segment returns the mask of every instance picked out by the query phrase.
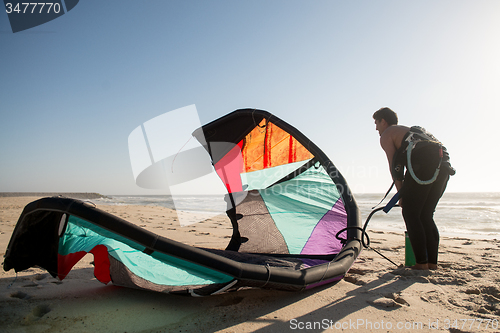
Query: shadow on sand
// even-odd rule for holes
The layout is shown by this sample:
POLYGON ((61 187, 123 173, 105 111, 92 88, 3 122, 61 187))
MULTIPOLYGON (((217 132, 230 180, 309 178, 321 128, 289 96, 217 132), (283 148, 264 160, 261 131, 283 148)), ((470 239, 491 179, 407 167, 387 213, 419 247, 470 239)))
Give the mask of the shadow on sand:
MULTIPOLYGON (((249 289, 201 298, 166 294, 118 287, 111 284, 106 286, 94 279, 92 268, 74 269, 62 283, 43 271, 34 269, 35 273, 21 276, 17 278, 0 278, 1 297, 0 308, 0 325, 9 331, 40 332, 81 332, 90 330, 112 332, 176 332, 189 331, 212 332, 224 330, 229 331, 278 332, 289 331, 310 325, 311 331, 322 331, 336 324, 345 325, 342 320, 354 311, 373 305, 377 306, 377 301, 382 297, 389 301, 380 304, 387 312, 404 305, 404 300, 397 299, 391 292, 393 283, 397 282, 401 283, 401 276, 393 272, 387 273, 379 279, 359 287, 343 280, 338 283, 300 292, 290 292, 273 290, 249 289)), ((417 280, 403 278, 409 286, 417 280)))

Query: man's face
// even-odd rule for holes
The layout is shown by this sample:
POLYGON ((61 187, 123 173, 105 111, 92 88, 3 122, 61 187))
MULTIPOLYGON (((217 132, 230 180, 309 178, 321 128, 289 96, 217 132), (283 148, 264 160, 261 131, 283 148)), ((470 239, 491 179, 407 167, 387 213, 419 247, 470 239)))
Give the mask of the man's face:
POLYGON ((376 129, 379 133, 380 137, 382 134, 388 126, 386 121, 384 120, 386 119, 382 119, 380 120, 375 120, 376 129))

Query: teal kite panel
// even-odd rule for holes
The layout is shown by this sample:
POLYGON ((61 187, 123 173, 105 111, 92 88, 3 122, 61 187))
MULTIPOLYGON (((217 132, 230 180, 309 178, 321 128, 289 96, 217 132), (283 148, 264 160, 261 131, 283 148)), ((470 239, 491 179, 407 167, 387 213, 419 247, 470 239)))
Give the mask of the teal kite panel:
POLYGON ((81 251, 89 252, 94 247, 101 244, 107 247, 109 255, 123 263, 131 272, 140 277, 156 284, 173 286, 192 285, 204 285, 218 283, 226 283, 234 279, 233 277, 216 271, 172 256, 157 252, 154 252, 150 255, 143 253, 144 247, 132 241, 101 228, 87 221, 78 218, 70 215, 65 232, 59 242, 59 255, 65 255, 81 251))
POLYGON ((274 167, 250 172, 241 174, 241 178, 243 186, 248 185, 248 188, 245 189, 246 191, 264 189, 285 177, 307 163, 307 162, 311 160, 304 160, 306 161, 301 161, 282 165, 274 167))
POLYGON ((330 211, 340 196, 338 189, 322 166, 313 166, 306 171, 291 180, 280 183, 264 190, 259 191, 277 227, 282 234, 288 247, 289 253, 294 254, 300 254, 316 225, 326 213, 330 211))

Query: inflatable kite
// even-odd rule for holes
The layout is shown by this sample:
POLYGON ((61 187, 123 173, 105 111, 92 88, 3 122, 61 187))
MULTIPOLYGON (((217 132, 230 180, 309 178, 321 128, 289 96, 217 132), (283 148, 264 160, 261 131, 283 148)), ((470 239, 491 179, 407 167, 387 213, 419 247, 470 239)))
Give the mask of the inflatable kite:
POLYGON ((228 215, 233 227, 232 238, 225 250, 192 247, 157 235, 81 201, 61 197, 43 198, 27 205, 19 218, 5 255, 4 270, 21 271, 37 265, 45 269, 53 276, 63 280, 76 263, 89 252, 94 255, 94 274, 99 281, 127 287, 173 293, 186 293, 195 296, 211 295, 244 287, 270 288, 297 291, 341 280, 361 251, 361 223, 359 210, 344 178, 324 153, 295 128, 266 111, 245 109, 235 111, 200 128, 193 133, 210 155, 214 167, 227 189, 228 215), (219 142, 229 143, 220 147, 213 151, 210 144, 219 142))

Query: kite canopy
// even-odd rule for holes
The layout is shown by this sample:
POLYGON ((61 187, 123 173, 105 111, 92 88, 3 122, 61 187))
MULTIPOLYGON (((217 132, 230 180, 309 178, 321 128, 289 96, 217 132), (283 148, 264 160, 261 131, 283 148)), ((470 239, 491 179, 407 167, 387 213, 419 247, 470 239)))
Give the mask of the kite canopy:
POLYGON ((80 201, 66 198, 44 198, 27 205, 17 224, 6 252, 3 269, 20 271, 36 265, 44 268, 55 277, 63 279, 87 252, 95 256, 95 276, 100 282, 156 291, 208 295, 245 286, 297 290, 341 280, 361 251, 361 224, 359 210, 345 180, 325 154, 294 127, 265 111, 245 109, 235 111, 196 130, 193 134, 204 146, 212 159, 215 170, 227 188, 228 215, 233 227, 233 234, 226 250, 196 248, 154 234, 126 221, 80 201))

